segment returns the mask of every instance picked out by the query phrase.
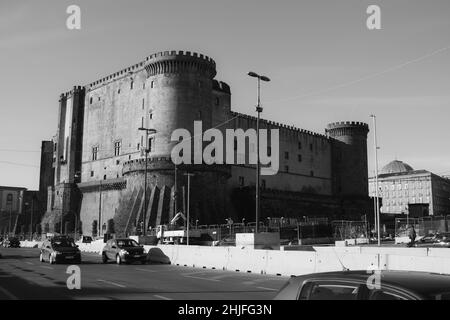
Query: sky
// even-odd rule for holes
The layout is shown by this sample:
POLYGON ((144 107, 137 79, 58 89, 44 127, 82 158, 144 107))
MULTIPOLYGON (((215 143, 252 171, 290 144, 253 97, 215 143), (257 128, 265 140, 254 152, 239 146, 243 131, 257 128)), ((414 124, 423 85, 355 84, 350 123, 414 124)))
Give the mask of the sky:
POLYGON ((152 53, 168 50, 194 51, 208 55, 216 61, 218 74, 215 78, 230 84, 232 92, 232 110, 255 115, 256 91, 255 79, 247 76, 249 70, 268 76, 272 81, 262 85, 263 117, 323 134, 326 124, 337 121, 362 121, 370 124, 368 143, 369 175, 373 175, 374 165, 372 114, 376 114, 379 168, 395 159, 402 160, 416 169, 426 169, 438 174, 450 174, 450 131, 448 127, 450 114, 450 0, 369 0, 277 0, 177 0, 154 1, 150 0, 52 0, 0 0, 0 185, 21 186, 31 189, 38 189, 41 140, 51 140, 57 130, 58 96, 76 85, 84 85, 136 63, 152 53), (70 30, 66 28, 67 7, 74 4, 81 8, 81 30, 70 30), (369 30, 366 25, 368 5, 381 7, 381 30, 369 30))

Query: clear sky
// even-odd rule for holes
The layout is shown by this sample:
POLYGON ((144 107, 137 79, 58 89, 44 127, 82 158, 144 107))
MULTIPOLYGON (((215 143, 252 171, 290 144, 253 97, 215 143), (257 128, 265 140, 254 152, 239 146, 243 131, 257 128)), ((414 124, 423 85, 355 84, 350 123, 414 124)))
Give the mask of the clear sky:
MULTIPOLYGON (((56 132, 59 93, 68 91, 75 85, 83 85, 135 63, 151 53, 167 50, 190 50, 211 56, 217 62, 218 78, 232 86, 232 110, 253 114, 256 94, 255 80, 245 75, 250 70, 269 76, 272 81, 262 87, 263 117, 322 133, 328 122, 348 120, 370 122, 369 114, 376 114, 380 168, 389 161, 397 159, 407 162, 415 169, 426 169, 439 174, 450 174, 450 36, 450 0, 369 0, 271 0, 166 0, 162 1, 144 0, 67 0, 0 0, 0 184, 38 188, 41 140, 50 140, 56 132), (366 9, 371 3, 381 6, 382 30, 368 30, 366 26, 366 9), (66 25, 66 8, 72 4, 81 6, 81 30, 67 30, 66 25)), ((374 170, 372 130, 368 142, 370 176, 374 170)))

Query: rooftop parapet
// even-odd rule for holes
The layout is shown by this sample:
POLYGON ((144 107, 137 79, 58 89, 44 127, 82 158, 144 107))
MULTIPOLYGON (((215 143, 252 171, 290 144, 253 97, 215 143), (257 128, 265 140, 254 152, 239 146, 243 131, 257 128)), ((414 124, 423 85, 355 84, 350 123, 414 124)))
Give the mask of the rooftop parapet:
POLYGON ((207 56, 193 52, 187 51, 165 51, 149 55, 145 60, 145 67, 148 77, 159 74, 170 73, 179 73, 196 72, 201 73, 212 79, 216 76, 216 64, 213 59, 207 56))

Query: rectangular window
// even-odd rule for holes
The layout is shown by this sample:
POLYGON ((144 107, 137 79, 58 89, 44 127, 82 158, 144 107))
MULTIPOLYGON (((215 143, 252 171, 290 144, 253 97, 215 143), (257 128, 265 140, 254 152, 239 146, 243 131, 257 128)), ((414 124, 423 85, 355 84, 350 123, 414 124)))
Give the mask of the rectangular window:
POLYGON ((115 156, 119 156, 121 152, 121 143, 120 141, 116 141, 114 144, 114 154, 115 156))
POLYGON ((313 151, 313 144, 311 142, 310 147, 310 151, 313 151))
POLYGON ((92 161, 96 161, 98 158, 98 147, 96 146, 97 147, 93 147, 92 150, 92 161))
POLYGON ((240 176, 239 177, 239 186, 242 187, 244 186, 244 177, 240 176))
POLYGON ((285 159, 288 160, 289 158, 289 152, 285 152, 285 159))
POLYGON ((299 150, 302 149, 302 143, 300 142, 298 142, 298 148, 299 150))
POLYGON ((288 174, 289 170, 289 166, 285 166, 285 172, 287 172, 288 174))
POLYGON ((298 162, 302 162, 302 156, 300 153, 298 156, 298 162))
POLYGON ((91 171, 90 176, 93 177, 94 175, 94 171, 91 171))
POLYGON ((149 137, 148 146, 148 150, 149 152, 153 152, 154 151, 155 139, 156 138, 152 137, 150 139, 149 137))
POLYGON ((261 188, 264 189, 266 189, 266 180, 263 179, 261 184, 261 188))

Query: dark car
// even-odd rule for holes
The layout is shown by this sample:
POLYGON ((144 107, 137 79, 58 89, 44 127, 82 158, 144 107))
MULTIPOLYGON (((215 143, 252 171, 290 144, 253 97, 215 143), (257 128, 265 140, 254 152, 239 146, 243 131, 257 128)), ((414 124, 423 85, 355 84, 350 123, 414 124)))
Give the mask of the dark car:
POLYGON ((55 237, 50 239, 43 242, 40 253, 40 258, 39 258, 41 262, 47 261, 51 264, 63 262, 70 262, 78 264, 81 263, 81 253, 74 241, 70 238, 64 237, 55 237))
POLYGON ((144 265, 147 261, 147 255, 144 250, 144 247, 140 245, 133 239, 123 238, 125 239, 114 239, 107 241, 107 242, 102 251, 102 262, 106 263, 110 260, 116 261, 117 264, 136 262, 140 262, 144 265))
POLYGON ((275 298, 277 300, 450 300, 450 275, 421 272, 397 271, 376 271, 376 273, 365 271, 344 271, 340 272, 333 272, 310 274, 291 278, 280 290, 275 298), (379 277, 378 280, 373 280, 379 277))
POLYGON ((6 248, 20 248, 20 242, 18 238, 14 237, 10 237, 10 238, 4 240, 3 242, 3 246, 6 248))

